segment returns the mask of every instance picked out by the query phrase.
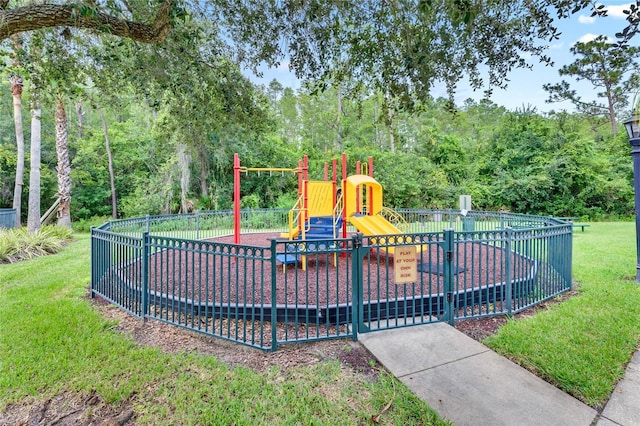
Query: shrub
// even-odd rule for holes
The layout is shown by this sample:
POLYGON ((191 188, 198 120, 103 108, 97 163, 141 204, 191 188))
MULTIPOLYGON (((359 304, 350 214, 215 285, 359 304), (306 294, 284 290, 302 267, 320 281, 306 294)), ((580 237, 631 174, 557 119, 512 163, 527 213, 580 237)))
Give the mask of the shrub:
POLYGON ((90 232, 91 228, 100 226, 113 219, 109 216, 94 216, 90 218, 78 220, 73 222, 72 226, 75 232, 86 233, 90 232))
POLYGON ((54 226, 45 226, 38 232, 31 234, 24 228, 0 231, 0 263, 12 263, 33 258, 39 256, 58 253, 72 238, 72 231, 66 228, 54 226))

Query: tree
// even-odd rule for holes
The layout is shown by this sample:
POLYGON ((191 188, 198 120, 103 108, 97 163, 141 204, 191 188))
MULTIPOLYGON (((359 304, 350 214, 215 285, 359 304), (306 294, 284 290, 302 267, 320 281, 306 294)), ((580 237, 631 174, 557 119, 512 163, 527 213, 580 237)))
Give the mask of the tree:
POLYGON ((111 192, 112 219, 117 219, 117 198, 115 184, 115 178, 114 173, 112 152, 110 147, 110 143, 108 129, 108 125, 103 112, 102 107, 96 106, 100 116, 104 136, 105 144, 105 150, 107 155, 109 176, 111 192))
POLYGON ((71 202, 71 170, 67 137, 67 119, 66 112, 63 100, 61 96, 59 96, 56 103, 55 117, 57 165, 58 187, 58 194, 60 201, 57 213, 58 220, 57 224, 62 227, 71 228, 70 204, 71 202))
MULTIPOLYGON (((5 39, 13 35, 31 31, 57 27, 66 27, 83 28, 147 43, 162 43, 172 29, 171 14, 175 7, 176 0, 164 0, 158 7, 154 17, 149 22, 128 20, 117 17, 125 12, 127 6, 116 2, 106 2, 112 10, 104 10, 95 3, 86 2, 62 4, 38 3, 9 8, 10 0, 0 0, 0 40, 5 39)), ((135 13, 140 14, 149 19, 149 13, 142 8, 135 13)))
MULTIPOLYGON (((101 45, 91 46, 90 66, 87 71, 92 82, 106 104, 119 105, 118 96, 123 92, 123 82, 127 82, 126 88, 141 102, 153 109, 153 118, 148 128, 166 142, 173 152, 173 158, 164 159, 171 176, 180 176, 180 199, 185 201, 198 192, 204 205, 211 205, 210 187, 215 188, 211 172, 218 168, 224 169, 231 157, 225 153, 243 149, 243 145, 271 126, 272 122, 266 114, 267 100, 246 77, 242 76, 237 66, 221 54, 217 34, 205 23, 192 21, 174 30, 163 45, 145 45, 125 40, 104 40, 101 45), (198 173, 198 179, 191 179, 192 172, 198 173), (191 187, 192 182, 200 184, 198 189, 191 187), (178 174, 169 163, 180 169, 178 174)), ((117 135, 112 138, 115 163, 120 162, 117 135)), ((157 181, 161 186, 174 182, 157 181)), ((169 194, 163 189, 154 192, 169 194)))
POLYGON ((40 186, 41 164, 41 105, 36 95, 31 98, 31 136, 30 159, 29 199, 29 203, 27 223, 27 228, 30 233, 34 233, 40 230, 41 226, 40 219, 40 198, 41 190, 40 186))
POLYGON ((55 137, 57 161, 56 173, 58 186, 57 197, 59 201, 57 209, 57 225, 71 229, 71 191, 72 187, 70 154, 68 145, 67 116, 64 100, 74 95, 85 76, 79 64, 79 58, 73 54, 77 45, 74 40, 70 31, 64 34, 59 34, 50 30, 38 32, 41 39, 43 56, 35 71, 42 82, 43 89, 41 98, 43 103, 54 106, 55 137))
POLYGON ((559 102, 568 100, 574 104, 578 111, 594 116, 606 115, 610 123, 614 136, 617 132, 616 114, 628 105, 628 95, 640 89, 640 65, 636 62, 640 55, 640 47, 624 47, 608 42, 604 36, 600 36, 595 39, 586 43, 578 42, 571 48, 572 54, 580 56, 575 61, 568 65, 563 66, 559 71, 560 76, 572 76, 578 81, 585 80, 591 83, 598 91, 597 96, 604 99, 604 102, 592 101, 585 101, 566 81, 556 84, 544 84, 544 89, 549 92, 550 96, 547 102, 559 102))
POLYGON ((605 14, 589 0, 532 0, 521 2, 499 2, 484 0, 422 0, 339 2, 302 1, 291 2, 163 0, 154 8, 143 2, 108 1, 104 2, 29 3, 23 6, 15 6, 7 0, 0 0, 0 41, 18 33, 56 27, 80 28, 146 43, 162 43, 170 33, 194 20, 202 21, 216 34, 222 51, 233 57, 234 62, 255 68, 260 64, 276 65, 286 57, 290 58, 290 66, 299 78, 319 81, 322 87, 330 87, 349 79, 361 82, 354 90, 378 90, 395 98, 407 109, 417 100, 426 100, 435 81, 443 82, 452 97, 460 80, 468 77, 472 88, 490 91, 492 87, 505 87, 508 73, 515 67, 529 67, 528 59, 531 55, 549 64, 541 39, 553 40, 559 34, 553 22, 589 7, 597 14, 605 14))
POLYGON ((13 201, 13 207, 16 211, 16 226, 20 227, 21 221, 21 213, 22 191, 24 184, 24 162, 25 158, 24 141, 24 136, 22 120, 22 95, 23 83, 22 78, 13 74, 10 78, 11 90, 13 98, 15 134, 16 134, 17 155, 15 181, 13 201))

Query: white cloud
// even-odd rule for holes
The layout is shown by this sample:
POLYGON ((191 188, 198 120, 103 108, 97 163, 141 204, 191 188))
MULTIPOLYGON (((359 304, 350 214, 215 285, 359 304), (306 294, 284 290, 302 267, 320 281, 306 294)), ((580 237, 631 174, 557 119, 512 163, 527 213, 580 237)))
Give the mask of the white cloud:
MULTIPOLYGON (((580 37, 577 41, 579 42, 586 43, 591 41, 598 37, 598 35, 597 34, 587 33, 580 37)), ((615 42, 615 40, 610 37, 606 37, 606 42, 611 43, 615 42)))
POLYGON ((605 8, 608 12, 607 15, 613 18, 624 19, 626 19, 627 15, 623 13, 623 10, 629 10, 630 6, 630 3, 626 3, 628 4, 606 6, 605 8))
POLYGON ((564 46, 564 42, 561 42, 557 43, 550 45, 550 49, 559 50, 563 48, 564 46))
POLYGON ((596 18, 597 17, 593 17, 585 15, 580 15, 578 18, 578 22, 582 24, 592 24, 595 22, 596 18))
POLYGON ((577 41, 579 42, 586 43, 595 39, 597 36, 596 34, 588 33, 580 37, 577 41))
POLYGON ((285 71, 289 72, 290 71, 289 67, 290 65, 290 61, 286 60, 283 60, 277 67, 276 69, 279 71, 285 71))

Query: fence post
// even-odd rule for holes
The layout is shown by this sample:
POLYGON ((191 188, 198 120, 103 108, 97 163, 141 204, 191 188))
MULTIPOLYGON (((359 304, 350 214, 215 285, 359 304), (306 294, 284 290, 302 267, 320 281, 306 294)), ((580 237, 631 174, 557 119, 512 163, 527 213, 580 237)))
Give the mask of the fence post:
POLYGON ((96 287, 98 281, 97 276, 97 260, 96 245, 94 232, 94 228, 92 225, 90 231, 91 239, 90 243, 91 261, 91 289, 90 296, 92 299, 96 297, 94 291, 96 287))
POLYGON ((277 245, 277 241, 275 238, 271 240, 270 248, 271 270, 271 336, 272 340, 271 351, 277 351, 277 290, 276 286, 277 278, 277 269, 278 267, 276 261, 277 245))
POLYGON ((200 218, 199 211, 197 210, 195 211, 196 221, 196 239, 199 240, 200 238, 200 229, 199 222, 200 218))
POLYGON ((353 272, 352 277, 352 329, 353 339, 357 340, 360 325, 364 326, 363 299, 363 261, 364 257, 362 253, 363 237, 362 233, 357 232, 352 237, 352 242, 353 246, 352 251, 353 272))
POLYGON ((450 228, 444 230, 444 240, 442 244, 444 251, 444 285, 445 305, 444 318, 450 325, 454 326, 454 298, 455 298, 453 282, 454 243, 455 236, 454 233, 454 229, 450 228))
POLYGON ((142 244, 143 244, 142 251, 143 264, 142 279, 142 296, 141 300, 142 306, 142 313, 144 318, 148 317, 149 311, 149 258, 150 246, 149 235, 148 231, 143 233, 142 244))
POLYGON ((146 232, 148 233, 150 230, 150 216, 148 213, 146 216, 146 232))
POLYGON ((547 254, 548 262, 560 275, 565 282, 565 288, 571 288, 571 270, 572 240, 573 231, 571 223, 559 226, 555 226, 550 229, 547 228, 546 238, 548 242, 547 246, 548 250, 547 254))
POLYGON ((507 227, 505 235, 506 235, 505 247, 504 249, 506 258, 505 265, 505 274, 506 274, 504 282, 505 288, 505 302, 507 305, 507 314, 510 318, 512 316, 513 304, 513 293, 512 264, 512 248, 513 232, 514 234, 513 228, 507 227))
POLYGON ((563 246, 563 261, 566 268, 563 268, 565 281, 565 289, 571 289, 572 283, 572 252, 573 230, 573 226, 568 224, 568 231, 563 236, 564 243, 563 246))

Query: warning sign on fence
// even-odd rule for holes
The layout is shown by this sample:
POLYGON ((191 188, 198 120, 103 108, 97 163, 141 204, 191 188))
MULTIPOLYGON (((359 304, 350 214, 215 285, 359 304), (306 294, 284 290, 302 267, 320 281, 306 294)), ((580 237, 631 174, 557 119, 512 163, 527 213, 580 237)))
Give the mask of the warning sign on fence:
POLYGON ((416 252, 417 254, 416 246, 400 246, 395 248, 394 255, 394 261, 395 283, 400 284, 409 283, 417 281, 417 265, 416 252))

